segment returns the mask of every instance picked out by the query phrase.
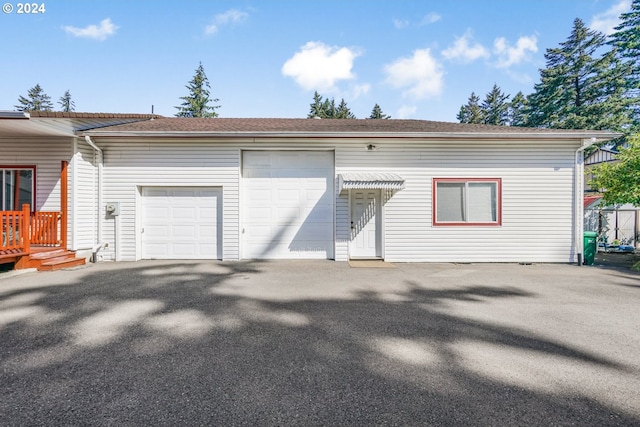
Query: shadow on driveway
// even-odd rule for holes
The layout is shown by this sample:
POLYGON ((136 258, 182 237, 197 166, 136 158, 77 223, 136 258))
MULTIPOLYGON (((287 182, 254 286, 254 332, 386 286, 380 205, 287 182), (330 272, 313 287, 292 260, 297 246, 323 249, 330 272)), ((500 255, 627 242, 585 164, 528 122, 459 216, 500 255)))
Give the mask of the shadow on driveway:
MULTIPOLYGON (((638 367, 586 345, 570 344, 536 326, 545 313, 544 325, 557 325, 557 335, 589 327, 552 319, 558 313, 547 307, 548 297, 535 269, 520 278, 516 265, 503 274, 475 270, 476 266, 402 266, 385 272, 350 269, 343 263, 269 263, 145 262, 91 266, 85 269, 48 274, 36 273, 0 281, 0 425, 419 425, 639 425, 638 387, 640 383, 638 367), (540 317, 517 316, 518 310, 529 310, 540 317), (508 320, 510 314, 523 321, 512 325, 508 320)), ((568 265, 557 270, 568 277, 576 272, 568 265)), ((590 281, 588 291, 598 291, 590 281)))

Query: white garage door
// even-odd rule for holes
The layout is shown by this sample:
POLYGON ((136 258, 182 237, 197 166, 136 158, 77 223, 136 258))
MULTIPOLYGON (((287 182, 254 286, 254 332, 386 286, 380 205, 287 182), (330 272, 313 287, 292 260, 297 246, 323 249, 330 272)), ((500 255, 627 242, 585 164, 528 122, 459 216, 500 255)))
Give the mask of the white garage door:
POLYGON ((221 244, 221 208, 222 192, 220 188, 152 187, 142 187, 142 219, 141 250, 143 259, 220 259, 219 255, 221 244))
POLYGON ((321 151, 245 151, 243 155, 243 204, 242 245, 243 257, 248 259, 333 258, 333 195, 334 179, 333 152, 321 151))

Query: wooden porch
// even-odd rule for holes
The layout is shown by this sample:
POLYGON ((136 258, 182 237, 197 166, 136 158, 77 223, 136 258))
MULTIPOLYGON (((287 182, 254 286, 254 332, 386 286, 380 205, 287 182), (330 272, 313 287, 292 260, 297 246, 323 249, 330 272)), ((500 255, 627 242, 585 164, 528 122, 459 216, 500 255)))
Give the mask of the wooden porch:
POLYGON ((67 245, 67 163, 62 161, 61 180, 61 211, 32 212, 29 204, 24 204, 21 211, 0 211, 0 229, 2 233, 0 237, 0 264, 14 263, 14 269, 36 268, 40 270, 53 270, 85 264, 85 258, 75 258, 75 253, 66 249, 67 245))

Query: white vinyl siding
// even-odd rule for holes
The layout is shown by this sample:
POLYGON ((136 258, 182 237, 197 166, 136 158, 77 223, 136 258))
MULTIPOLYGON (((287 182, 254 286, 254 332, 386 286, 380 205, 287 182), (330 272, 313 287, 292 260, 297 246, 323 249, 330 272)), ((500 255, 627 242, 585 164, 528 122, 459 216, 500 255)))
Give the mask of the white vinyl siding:
POLYGON ((376 141, 377 150, 367 150, 368 139, 269 139, 212 141, 188 139, 174 140, 168 138, 140 140, 124 138, 113 141, 96 137, 94 141, 105 150, 104 202, 120 201, 121 214, 118 220, 107 218, 103 220, 103 239, 112 245, 101 253, 108 259, 115 259, 114 248, 118 247, 118 259, 133 260, 142 257, 136 243, 141 224, 136 216, 140 201, 139 188, 146 186, 191 186, 221 187, 223 192, 222 258, 227 261, 240 259, 241 220, 240 213, 241 151, 246 150, 335 150, 334 200, 335 260, 348 260, 350 230, 349 191, 338 193, 337 174, 354 172, 395 173, 405 178, 405 189, 398 191, 382 191, 382 256, 386 261, 397 262, 575 262, 573 250, 573 169, 574 154, 581 141, 477 141, 398 139, 380 139, 376 141), (446 227, 433 226, 432 186, 433 178, 461 178, 500 178, 502 189, 502 226, 446 227), (117 221, 119 224, 119 243, 115 245, 117 221))
MULTIPOLYGON (((553 141, 524 143, 520 141, 501 142, 481 141, 431 141, 427 144, 405 144, 400 141, 378 142, 379 151, 366 151, 364 145, 342 146, 336 148, 336 173, 361 172, 396 173, 405 179, 405 189, 396 192, 384 202, 384 257, 386 261, 407 262, 574 262, 573 243, 573 158, 579 141, 571 142, 553 141), (434 177, 457 178, 461 176, 479 178, 502 178, 502 226, 446 227, 432 226, 432 181, 434 177)), ((347 191, 338 196, 336 259, 347 260, 347 249, 342 243, 348 235, 349 224, 345 217, 348 210, 347 191)))
MULTIPOLYGON (((172 187, 217 187, 222 189, 222 241, 221 256, 223 260, 239 260, 239 219, 238 215, 239 175, 239 149, 229 145, 195 141, 155 140, 149 141, 127 140, 115 142, 106 142, 94 137, 95 142, 104 150, 104 186, 103 197, 104 203, 113 202, 120 202, 120 215, 116 217, 103 217, 103 241, 110 243, 109 248, 100 252, 104 260, 134 260, 141 259, 140 233, 142 225, 141 212, 140 188, 157 186, 172 187)), ((104 213, 104 205, 99 210, 104 213)))
POLYGON ((73 190, 69 192, 71 205, 69 223, 74 225, 75 234, 71 240, 72 249, 76 250, 92 248, 98 241, 97 231, 98 213, 98 166, 99 154, 82 140, 76 140, 76 152, 73 159, 69 166, 69 183, 73 190))
POLYGON ((60 211, 60 183, 61 161, 65 160, 70 161, 72 149, 72 138, 36 138, 4 139, 0 138, 0 165, 6 166, 15 165, 23 165, 36 166, 36 195, 35 210, 42 211, 60 211))

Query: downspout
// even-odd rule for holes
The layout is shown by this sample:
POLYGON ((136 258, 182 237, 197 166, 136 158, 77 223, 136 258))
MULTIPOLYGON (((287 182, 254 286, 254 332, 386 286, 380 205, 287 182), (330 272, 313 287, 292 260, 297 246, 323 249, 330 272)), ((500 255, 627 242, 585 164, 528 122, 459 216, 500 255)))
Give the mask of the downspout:
POLYGON ((92 261, 97 263, 97 253, 108 244, 102 243, 102 225, 101 214, 103 202, 103 150, 95 144, 88 135, 85 135, 85 141, 89 146, 93 148, 98 155, 98 190, 97 229, 97 242, 92 249, 92 261))
POLYGON ((583 232, 584 224, 584 211, 583 207, 584 189, 583 183, 584 177, 584 150, 597 142, 595 137, 591 138, 582 140, 582 145, 575 151, 574 160, 574 241, 574 253, 576 254, 578 266, 581 266, 583 262, 584 246, 583 232))

